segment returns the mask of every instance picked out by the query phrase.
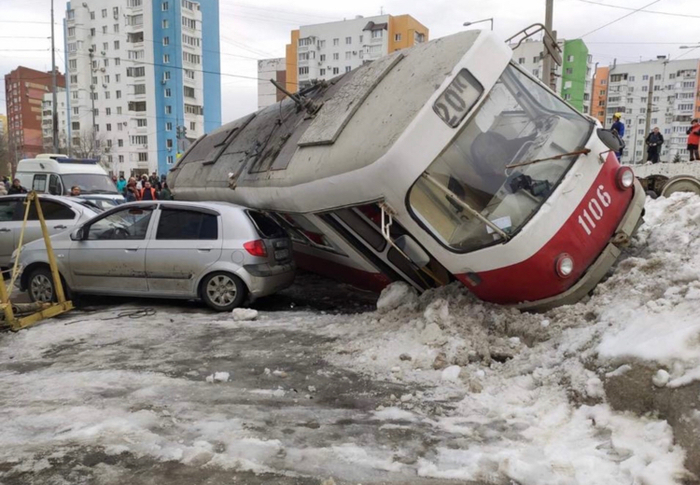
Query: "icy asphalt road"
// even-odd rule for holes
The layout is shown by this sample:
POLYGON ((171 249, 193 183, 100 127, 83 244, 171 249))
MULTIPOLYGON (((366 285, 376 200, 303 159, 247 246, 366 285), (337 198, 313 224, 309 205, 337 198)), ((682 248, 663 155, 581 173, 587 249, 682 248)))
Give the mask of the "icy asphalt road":
POLYGON ((114 308, 93 300, 86 302, 93 306, 19 333, 0 335, 0 484, 213 484, 246 483, 317 484, 332 476, 336 483, 407 483, 426 484, 453 483, 440 479, 422 479, 415 476, 418 459, 434 454, 435 445, 459 447, 460 436, 451 436, 391 405, 397 397, 417 390, 406 385, 374 380, 331 365, 322 358, 335 339, 309 331, 302 321, 342 323, 353 311, 372 309, 375 297, 341 287, 319 294, 328 282, 311 278, 282 296, 257 302, 261 314, 255 324, 236 324, 229 314, 214 314, 193 303, 139 301, 114 308), (118 311, 149 306, 158 310, 155 316, 137 319, 114 318, 118 311), (206 382, 214 373, 228 373, 227 381, 206 382), (304 295, 314 294, 314 308, 305 307, 304 295))

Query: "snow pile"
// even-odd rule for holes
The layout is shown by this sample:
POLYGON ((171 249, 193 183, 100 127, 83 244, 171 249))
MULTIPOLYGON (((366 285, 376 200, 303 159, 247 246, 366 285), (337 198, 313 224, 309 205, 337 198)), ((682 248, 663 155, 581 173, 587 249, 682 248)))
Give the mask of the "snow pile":
POLYGON ((351 332, 340 344, 342 351, 330 357, 335 363, 398 382, 408 382, 428 387, 425 400, 393 403, 407 409, 423 413, 437 425, 469 438, 461 449, 441 449, 437 456, 422 459, 420 475, 500 483, 512 480, 523 485, 547 483, 616 484, 638 483, 675 484, 685 478, 684 451, 673 443, 673 431, 666 422, 612 411, 605 399, 603 379, 630 369, 626 362, 646 362, 659 369, 649 386, 681 386, 700 379, 700 250, 700 198, 691 194, 678 193, 647 203, 646 222, 611 277, 597 287, 592 297, 575 305, 555 309, 545 314, 528 314, 478 301, 457 283, 415 296, 402 285, 392 284, 381 296, 377 312, 356 317, 352 331, 335 328, 338 333, 351 332), (430 411, 429 400, 461 399, 457 408, 445 417, 430 411))
POLYGON ((231 375, 227 372, 214 372, 216 373, 210 375, 205 378, 206 382, 211 383, 224 382, 228 382, 231 375))
POLYGON ((232 311, 232 316, 234 321, 248 321, 257 319, 258 315, 258 311, 254 309, 244 308, 234 308, 232 311))

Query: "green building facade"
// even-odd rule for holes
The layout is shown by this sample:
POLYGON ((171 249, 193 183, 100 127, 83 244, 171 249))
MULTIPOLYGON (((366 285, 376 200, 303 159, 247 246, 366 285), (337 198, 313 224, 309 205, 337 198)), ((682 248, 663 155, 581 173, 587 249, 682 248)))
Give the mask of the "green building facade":
POLYGON ((588 85, 589 67, 589 51, 583 40, 577 39, 575 40, 566 40, 564 43, 562 68, 561 72, 562 78, 560 95, 580 112, 584 112, 584 107, 590 106, 588 85))

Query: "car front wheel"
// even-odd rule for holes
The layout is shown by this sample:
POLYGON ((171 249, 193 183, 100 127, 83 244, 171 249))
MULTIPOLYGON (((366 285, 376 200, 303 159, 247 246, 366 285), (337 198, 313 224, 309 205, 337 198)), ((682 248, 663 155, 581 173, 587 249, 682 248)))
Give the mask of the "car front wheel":
POLYGON ((29 296, 32 302, 49 303, 56 301, 56 297, 52 274, 48 268, 38 268, 33 271, 29 279, 28 286, 28 290, 29 296))
POLYGON ((205 303, 216 311, 229 311, 241 305, 246 295, 247 290, 245 285, 241 279, 231 273, 223 272, 216 272, 206 277, 202 284, 201 296, 205 303))

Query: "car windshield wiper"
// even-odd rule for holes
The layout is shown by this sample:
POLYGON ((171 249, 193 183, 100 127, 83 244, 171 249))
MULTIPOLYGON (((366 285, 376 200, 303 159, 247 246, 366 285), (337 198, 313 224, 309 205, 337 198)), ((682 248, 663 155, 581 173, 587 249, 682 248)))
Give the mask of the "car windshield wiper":
POLYGON ((567 157, 578 155, 585 155, 591 152, 591 150, 587 148, 583 148, 575 151, 544 158, 531 160, 529 161, 508 165, 505 167, 506 169, 515 168, 519 167, 533 164, 544 161, 553 160, 558 160, 567 157))
POLYGON ((451 190, 436 179, 426 172, 425 171, 422 175, 425 179, 429 181, 443 192, 449 202, 456 206, 458 206, 465 210, 470 214, 478 219, 488 226, 503 238, 503 239, 508 240, 509 238, 508 234, 495 224, 463 201, 451 190))

